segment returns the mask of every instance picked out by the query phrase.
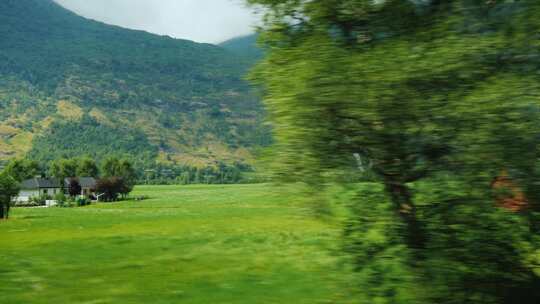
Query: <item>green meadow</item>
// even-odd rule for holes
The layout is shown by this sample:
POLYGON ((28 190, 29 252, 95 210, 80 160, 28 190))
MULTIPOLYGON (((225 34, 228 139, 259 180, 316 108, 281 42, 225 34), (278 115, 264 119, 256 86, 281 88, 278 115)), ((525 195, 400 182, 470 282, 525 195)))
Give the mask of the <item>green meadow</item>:
POLYGON ((138 186, 132 195, 148 195, 148 200, 95 205, 78 208, 12 208, 11 219, 0 224, 0 303, 206 303, 342 303, 346 300, 338 258, 333 254, 340 231, 337 226, 314 216, 295 189, 264 185, 214 186, 138 186))

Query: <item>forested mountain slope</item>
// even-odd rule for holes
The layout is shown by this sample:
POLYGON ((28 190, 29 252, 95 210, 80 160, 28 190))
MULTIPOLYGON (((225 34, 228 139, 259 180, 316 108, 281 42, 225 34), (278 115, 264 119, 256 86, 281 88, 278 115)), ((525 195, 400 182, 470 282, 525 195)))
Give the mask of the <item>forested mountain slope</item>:
POLYGON ((259 100, 243 79, 251 60, 217 46, 170 38, 108 25, 81 17, 63 8, 51 0, 1 0, 0 5, 0 160, 26 155, 39 160, 49 160, 59 157, 71 157, 86 154, 99 159, 110 154, 127 154, 137 161, 140 167, 148 167, 156 162, 194 166, 210 166, 218 163, 249 163, 252 149, 270 141, 269 132, 261 124, 262 112, 259 100))
POLYGON ((256 61, 260 60, 264 56, 264 52, 257 44, 258 34, 250 34, 252 35, 243 36, 234 38, 221 43, 218 45, 233 53, 247 59, 247 60, 256 61))

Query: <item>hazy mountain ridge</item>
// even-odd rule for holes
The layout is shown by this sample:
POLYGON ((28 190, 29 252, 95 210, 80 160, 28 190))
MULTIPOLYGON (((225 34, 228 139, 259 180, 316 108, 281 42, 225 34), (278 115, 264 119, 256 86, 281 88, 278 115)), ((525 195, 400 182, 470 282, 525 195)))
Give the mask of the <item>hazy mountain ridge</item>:
POLYGON ((258 35, 256 34, 249 35, 233 38, 223 42, 218 45, 233 53, 244 58, 246 58, 252 61, 257 61, 263 58, 264 52, 257 44, 258 35))
POLYGON ((43 160, 86 153, 99 158, 114 152, 129 154, 146 164, 156 159, 164 163, 177 163, 197 166, 210 165, 218 161, 229 163, 250 161, 250 149, 269 142, 269 132, 262 125, 262 106, 242 77, 254 61, 217 46, 196 43, 108 25, 81 17, 63 8, 51 0, 3 0, 0 4, 0 117, 0 160, 26 154, 43 160))

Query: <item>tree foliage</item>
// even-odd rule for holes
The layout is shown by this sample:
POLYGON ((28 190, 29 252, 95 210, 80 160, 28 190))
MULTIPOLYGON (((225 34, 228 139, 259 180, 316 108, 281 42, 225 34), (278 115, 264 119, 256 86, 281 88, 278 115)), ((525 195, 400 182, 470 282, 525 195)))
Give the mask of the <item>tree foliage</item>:
POLYGON ((120 177, 105 177, 98 179, 96 187, 97 194, 100 195, 100 200, 109 201, 115 201, 118 199, 119 195, 125 192, 126 185, 124 180, 120 177))
POLYGON ((118 193, 125 196, 131 192, 137 180, 137 175, 135 170, 132 165, 128 160, 113 157, 106 159, 102 165, 102 175, 104 179, 101 184, 107 189, 106 193, 118 193))
POLYGON ((4 172, 8 175, 12 177, 16 180, 20 182, 26 179, 32 178, 38 176, 42 175, 42 170, 38 162, 33 160, 25 159, 15 159, 10 161, 4 169, 4 172))
POLYGON ((77 159, 58 159, 50 163, 50 167, 49 172, 50 176, 54 177, 62 181, 67 178, 76 177, 78 169, 79 163, 77 159))
POLYGON ((358 272, 364 274, 361 290, 378 290, 363 302, 408 303, 398 294, 412 290, 408 286, 427 286, 413 295, 414 301, 432 303, 536 303, 539 296, 534 286, 539 281, 529 261, 537 255, 538 168, 540 152, 539 101, 537 41, 529 38, 540 28, 540 10, 537 1, 404 1, 334 0, 330 1, 255 0, 247 2, 265 7, 267 13, 261 35, 269 56, 253 71, 252 78, 262 84, 276 139, 275 153, 277 173, 288 179, 298 178, 318 186, 338 171, 347 172, 360 166, 372 172, 384 190, 375 202, 382 207, 366 213, 371 195, 365 192, 355 199, 352 238, 366 238, 375 233, 386 235, 379 243, 357 247, 351 254, 375 259, 356 258, 358 272), (530 200, 530 208, 521 215, 496 208, 491 183, 505 169, 524 188, 530 200), (399 273, 408 273, 403 285, 389 283, 399 273), (373 278, 388 279, 388 285, 378 286, 381 281, 373 278), (386 220, 397 221, 396 225, 384 225, 386 220), (392 263, 382 262, 385 257, 391 257, 392 263))
POLYGON ((99 176, 99 170, 97 165, 95 161, 92 159, 88 157, 84 157, 84 158, 79 159, 79 163, 77 169, 77 176, 82 177, 93 177, 95 178, 99 176))
POLYGON ((19 188, 17 181, 5 171, 0 173, 0 220, 9 218, 9 213, 12 199, 18 194, 19 188))
POLYGON ((76 178, 69 178, 68 181, 68 193, 70 196, 71 197, 75 197, 81 194, 82 187, 81 186, 78 179, 76 178))

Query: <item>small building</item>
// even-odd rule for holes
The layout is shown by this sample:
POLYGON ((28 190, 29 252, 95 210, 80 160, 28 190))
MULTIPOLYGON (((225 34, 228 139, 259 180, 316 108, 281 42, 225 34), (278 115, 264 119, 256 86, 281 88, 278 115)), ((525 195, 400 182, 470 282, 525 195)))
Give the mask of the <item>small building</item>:
POLYGON ((35 197, 46 196, 54 197, 56 195, 60 193, 67 194, 71 179, 76 179, 81 187, 81 196, 90 197, 94 194, 96 186, 96 180, 91 177, 77 177, 75 178, 68 178, 64 179, 63 184, 60 180, 53 178, 34 178, 26 180, 21 183, 19 195, 15 199, 16 202, 29 202, 31 198, 35 197))
MULTIPOLYGON (((94 194, 95 192, 97 182, 96 182, 95 178, 91 177, 79 177, 81 178, 76 178, 74 179, 78 180, 79 184, 81 187, 81 193, 80 195, 87 197, 88 197, 94 194)), ((65 181, 65 185, 66 189, 68 188, 70 180, 74 178, 67 178, 65 181)))
POLYGON ((64 191, 64 186, 58 179, 46 178, 33 178, 21 182, 19 195, 15 199, 15 201, 20 202, 28 202, 33 197, 37 197, 47 195, 53 196, 64 191))

